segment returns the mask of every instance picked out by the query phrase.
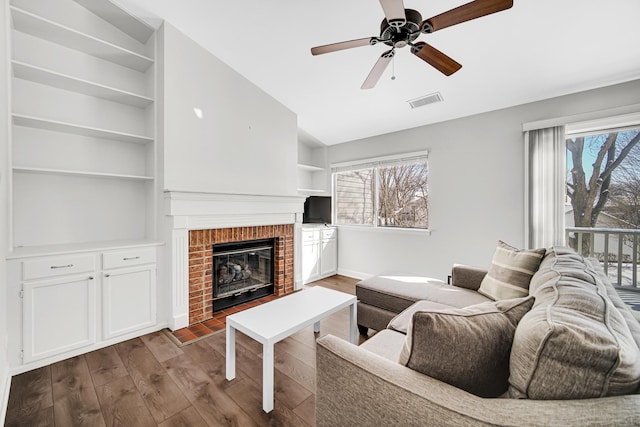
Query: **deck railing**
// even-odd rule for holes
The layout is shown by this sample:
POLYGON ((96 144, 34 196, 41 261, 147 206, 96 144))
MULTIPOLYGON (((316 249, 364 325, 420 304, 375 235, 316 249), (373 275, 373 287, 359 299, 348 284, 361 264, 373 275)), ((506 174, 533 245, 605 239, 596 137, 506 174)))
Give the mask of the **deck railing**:
POLYGON ((566 227, 566 238, 567 244, 575 249, 583 256, 597 258, 602 265, 605 272, 615 286, 631 286, 638 288, 638 264, 639 259, 638 246, 640 238, 640 229, 619 229, 576 227, 566 227))

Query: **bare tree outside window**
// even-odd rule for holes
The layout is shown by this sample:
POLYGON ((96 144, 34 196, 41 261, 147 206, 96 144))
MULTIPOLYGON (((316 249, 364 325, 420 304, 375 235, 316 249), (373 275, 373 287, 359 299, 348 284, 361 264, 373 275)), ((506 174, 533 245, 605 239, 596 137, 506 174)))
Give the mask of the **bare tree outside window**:
POLYGON ((427 167, 426 162, 398 165, 378 168, 378 198, 379 202, 378 213, 378 225, 388 227, 421 228, 428 228, 427 167))
POLYGON ((380 164, 366 168, 334 173, 334 203, 337 225, 363 225, 393 228, 413 228, 428 229, 428 197, 427 184, 428 168, 426 157, 421 158, 380 164))
MULTIPOLYGON (((572 206, 575 227, 597 227, 599 217, 603 212, 616 219, 617 228, 626 228, 637 229, 640 225, 640 146, 640 129, 635 129, 585 136, 578 136, 567 139, 568 161, 567 194, 572 206)), ((582 239, 582 253, 587 254, 592 253, 589 239, 582 239)), ((571 237, 569 243, 576 250, 578 243, 576 237, 571 237)))

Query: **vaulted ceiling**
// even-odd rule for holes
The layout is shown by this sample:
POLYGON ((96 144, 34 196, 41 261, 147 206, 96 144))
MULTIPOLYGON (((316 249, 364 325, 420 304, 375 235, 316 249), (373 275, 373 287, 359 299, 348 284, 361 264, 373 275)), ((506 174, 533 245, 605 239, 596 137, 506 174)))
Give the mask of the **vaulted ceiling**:
MULTIPOLYGON (((384 14, 378 0, 113 0, 118 4, 154 25, 166 20, 297 114, 301 135, 330 145, 622 82, 640 78, 640 26, 637 22, 640 12, 640 0, 618 0, 606 2, 595 0, 515 0, 511 9, 420 36, 419 40, 427 42, 463 65, 461 70, 448 78, 410 53, 409 48, 398 49, 394 58, 375 88, 363 91, 360 87, 378 58, 389 47, 381 43, 317 56, 311 56, 310 47, 378 35, 384 14), (443 102, 412 109, 406 101, 435 92, 442 94, 443 102)), ((404 7, 418 10, 425 19, 461 5, 465 0, 404 0, 404 7)))

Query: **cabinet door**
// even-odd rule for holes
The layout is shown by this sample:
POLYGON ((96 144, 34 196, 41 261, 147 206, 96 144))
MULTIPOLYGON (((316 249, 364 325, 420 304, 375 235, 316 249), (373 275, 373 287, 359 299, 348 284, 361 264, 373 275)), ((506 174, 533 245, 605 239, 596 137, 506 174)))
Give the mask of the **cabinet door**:
POLYGON ((25 282, 23 286, 24 293, 23 308, 23 329, 24 363, 29 362, 93 344, 96 340, 96 286, 93 276, 86 276, 63 277, 54 280, 25 282))
POLYGON ((327 276, 332 275, 337 273, 337 238, 332 238, 323 240, 322 244, 321 261, 321 276, 327 276))
POLYGON ((103 311, 103 330, 104 340, 154 325, 156 321, 156 269, 155 264, 134 268, 105 271, 103 279, 103 299, 102 303, 103 311))
POLYGON ((303 243, 302 258, 302 273, 303 283, 306 283, 319 277, 320 273, 320 241, 310 241, 303 243))

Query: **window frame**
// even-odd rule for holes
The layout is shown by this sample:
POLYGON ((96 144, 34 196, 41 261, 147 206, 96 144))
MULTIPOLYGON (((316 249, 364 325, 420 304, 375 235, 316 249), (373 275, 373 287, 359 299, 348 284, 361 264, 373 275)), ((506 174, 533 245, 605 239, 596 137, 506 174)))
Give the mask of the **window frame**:
MULTIPOLYGON (((330 164, 331 174, 331 194, 334 201, 332 204, 332 221, 334 225, 344 228, 363 231, 396 232, 403 234, 431 234, 431 219, 429 217, 428 228, 408 227, 396 227, 379 225, 379 179, 378 168, 383 167, 388 167, 408 163, 423 161, 427 163, 427 196, 429 193, 429 163, 428 150, 415 152, 407 153, 363 159, 346 162, 334 163, 330 164), (337 214, 337 187, 336 189, 337 173, 344 172, 355 171, 369 168, 373 169, 373 219, 371 224, 339 224, 337 214)), ((430 196, 427 200, 427 215, 431 211, 430 206, 430 196)))

